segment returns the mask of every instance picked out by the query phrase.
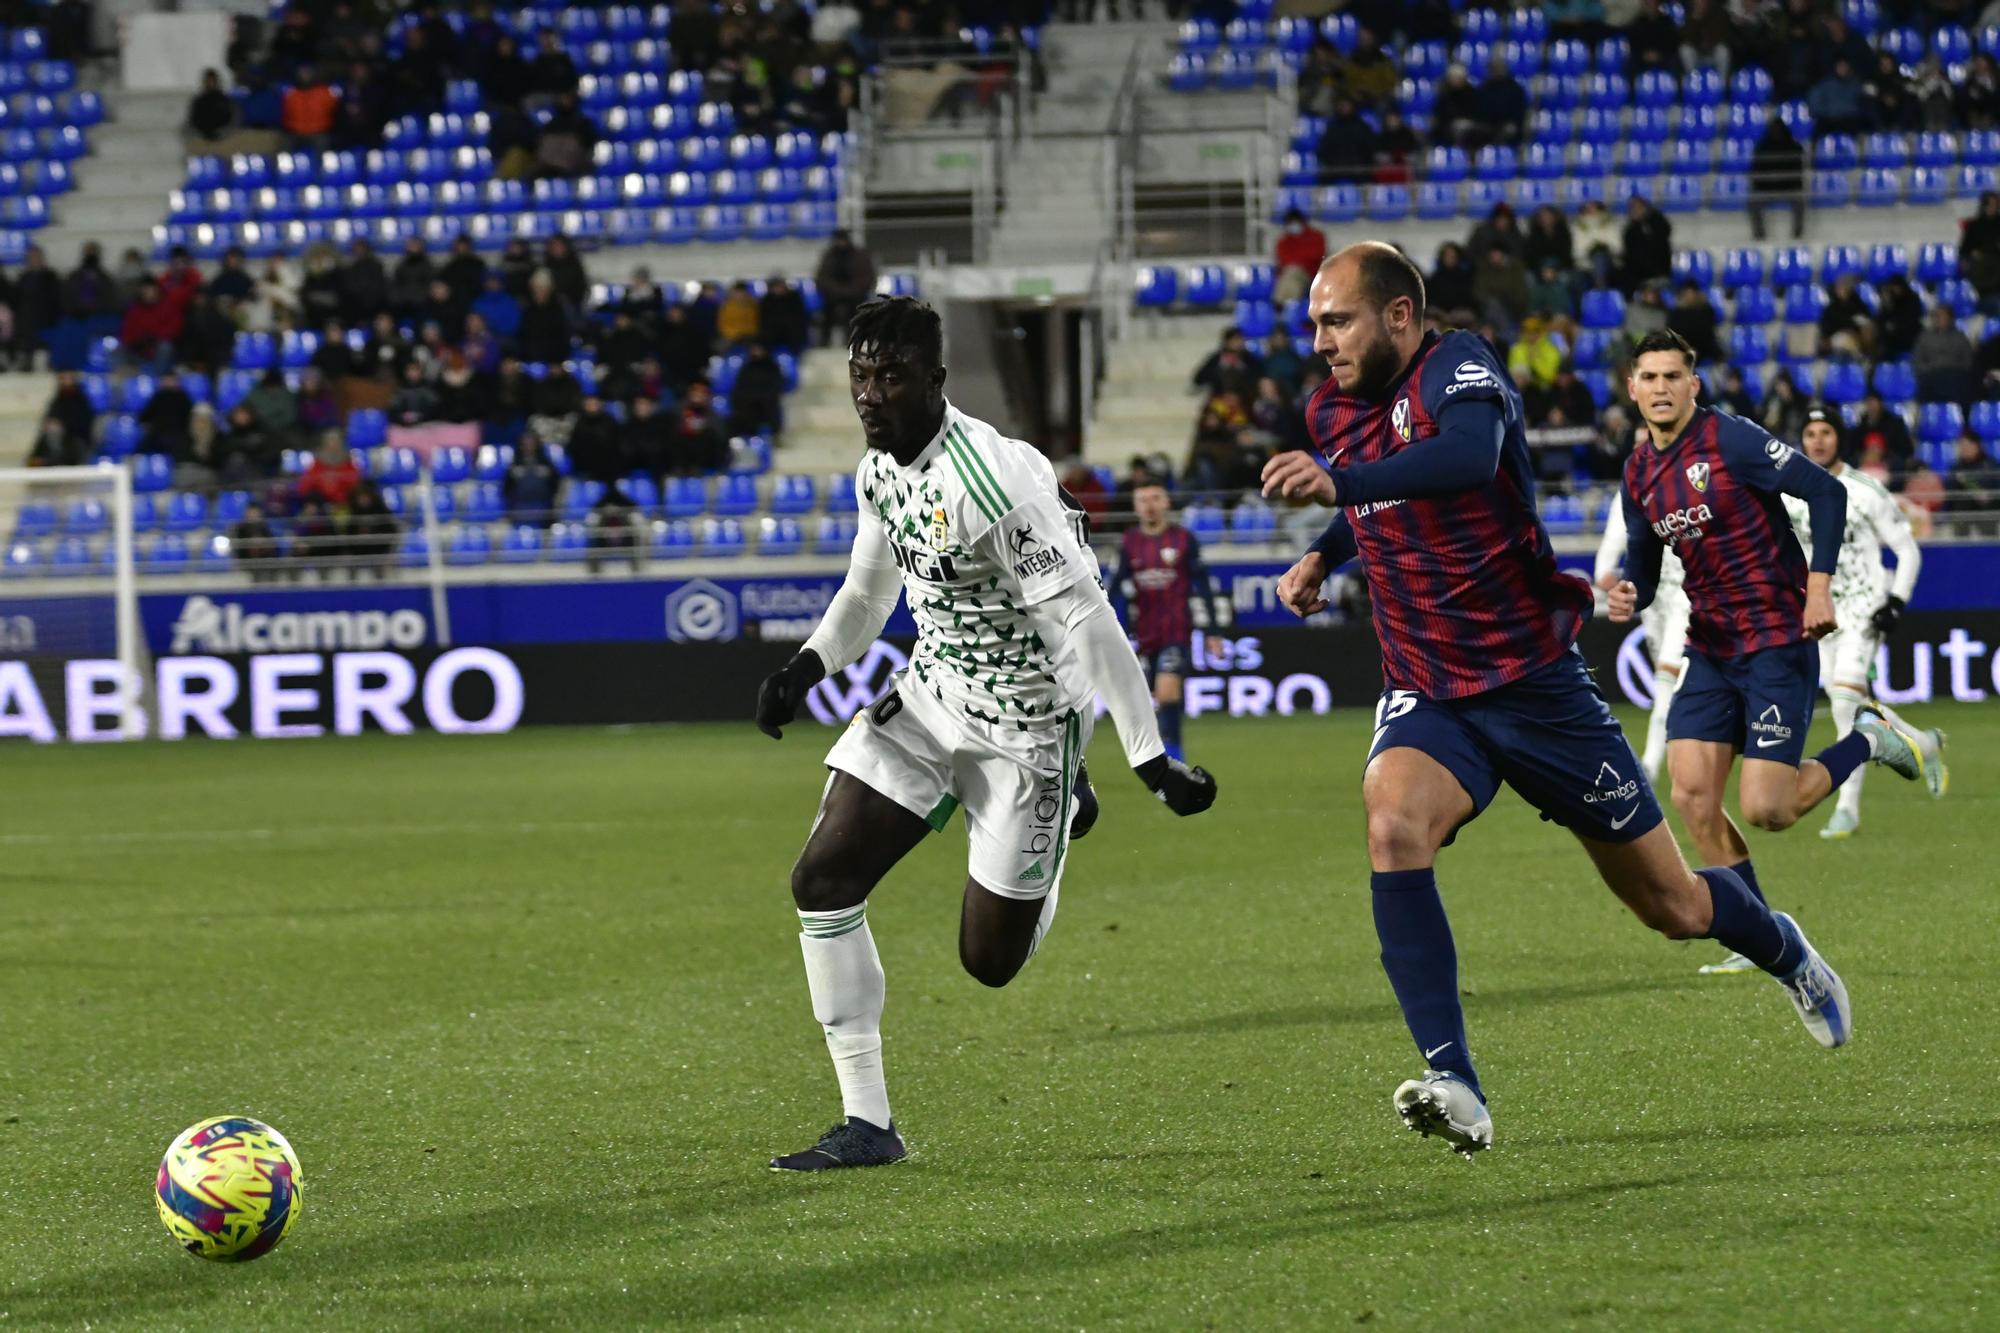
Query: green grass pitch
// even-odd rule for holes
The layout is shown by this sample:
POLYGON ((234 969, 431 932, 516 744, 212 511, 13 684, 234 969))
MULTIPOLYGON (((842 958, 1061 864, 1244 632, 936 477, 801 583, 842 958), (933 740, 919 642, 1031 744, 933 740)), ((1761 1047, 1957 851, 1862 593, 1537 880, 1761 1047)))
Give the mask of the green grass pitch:
POLYGON ((1953 732, 1954 793, 1939 805, 1882 771, 1871 772, 1861 837, 1839 845, 1815 837, 1823 811, 1787 835, 1750 834, 1772 900, 1796 913, 1852 988, 1858 1035, 1846 1051, 1821 1052, 1767 979, 1694 974, 1719 948, 1651 937, 1595 882, 1577 845, 1507 794, 1441 858, 1474 1044, 1494 1101, 1497 1149, 1469 1163, 1399 1129, 1388 1094, 1419 1065, 1375 959, 1357 784, 1368 716, 1189 724, 1191 750, 1221 777, 1222 802, 1205 818, 1173 821, 1124 774, 1107 725, 1094 750, 1104 818, 1075 856, 1051 944, 1009 990, 987 992, 956 967, 962 826, 928 842, 876 896, 870 913, 887 966, 890 1091, 914 1154, 902 1167, 817 1178, 772 1177, 765 1158, 806 1144, 837 1115, 837 1093, 806 998, 786 877, 817 798, 826 733, 804 726, 776 746, 747 725, 460 738, 9 749, 0 854, 0 1328, 1207 1327, 1995 1327, 2000 1321, 1996 948, 2000 941, 2000 706, 1927 709, 1953 732), (269 1119, 302 1156, 306 1205, 286 1245, 251 1266, 206 1265, 177 1251, 153 1214, 151 1173, 175 1132, 223 1111, 269 1119))

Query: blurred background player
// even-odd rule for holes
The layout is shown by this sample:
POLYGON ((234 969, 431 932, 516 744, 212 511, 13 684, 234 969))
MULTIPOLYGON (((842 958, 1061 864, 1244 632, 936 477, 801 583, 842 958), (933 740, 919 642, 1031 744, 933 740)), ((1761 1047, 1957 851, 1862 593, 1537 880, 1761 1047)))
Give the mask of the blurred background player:
MULTIPOLYGON (((1642 614, 1641 623, 1654 666, 1652 702, 1641 760, 1649 781, 1658 782, 1666 758, 1668 711, 1683 672, 1689 610, 1682 584, 1683 572, 1679 557, 1670 550, 1663 557, 1659 586, 1653 604, 1642 614)), ((1595 561, 1595 580, 1608 593, 1621 581, 1620 570, 1628 544, 1623 505, 1615 503, 1611 506, 1595 561)))
POLYGON ((831 773, 791 882, 812 1006, 837 1074, 845 1116, 809 1148, 771 1160, 772 1170, 813 1171, 891 1164, 906 1156, 889 1107, 880 1045, 886 981, 866 915, 868 896, 901 858, 963 808, 969 846, 959 933, 960 962, 982 985, 1004 987, 1038 949, 1053 921, 1069 841, 1086 832, 1096 810, 1081 770, 1097 695, 1105 699, 1131 767, 1175 815, 1199 813, 1215 799, 1215 780, 1164 755, 1141 670, 1099 583, 1080 512, 1066 506, 1052 467, 1040 452, 953 408, 945 398, 941 322, 933 308, 906 296, 864 304, 850 323, 849 385, 867 446, 856 472, 861 522, 845 580, 804 648, 761 685, 756 711, 759 729, 777 739, 817 682, 863 657, 903 594, 918 628, 918 645, 888 691, 847 726, 825 760, 831 773))
POLYGON ((1219 625, 1209 574, 1202 561, 1198 538, 1172 518, 1170 497, 1164 485, 1152 481, 1137 487, 1132 497, 1138 525, 1123 534, 1119 560, 1110 585, 1114 602, 1124 602, 1124 619, 1151 684, 1160 733, 1169 757, 1182 759, 1183 679, 1189 674, 1194 630, 1193 601, 1201 601, 1209 659, 1219 657, 1219 642, 1213 632, 1219 625))
MULTIPOLYGON (((1730 869, 1753 893, 1762 896, 1747 844, 1721 804, 1731 769, 1742 754, 1738 804, 1749 823, 1772 832, 1790 828, 1864 762, 1877 761, 1914 780, 1924 770, 1923 740, 1891 726, 1880 714, 1864 713, 1852 734, 1803 761, 1818 671, 1812 643, 1836 628, 1831 583, 1844 527, 1846 492, 1827 472, 1752 422, 1696 404, 1700 385, 1692 346, 1670 329, 1644 337, 1636 346, 1627 387, 1646 425, 1626 465, 1622 499, 1628 532, 1627 577, 1610 594, 1610 620, 1626 624, 1655 599, 1665 549, 1680 554, 1690 610, 1686 669, 1670 708, 1667 733, 1673 802, 1704 860, 1730 869), (1813 553, 1808 564, 1780 497, 1800 498, 1812 511, 1813 553)), ((1828 1047, 1845 1042, 1850 1018, 1843 990, 1827 1009, 1831 1025, 1814 1031, 1828 1047)))
MULTIPOLYGON (((1847 493, 1846 523, 1831 590, 1838 627, 1819 641, 1820 683, 1828 698, 1839 737, 1850 734, 1860 709, 1871 706, 1904 732, 1915 732, 1885 705, 1869 698, 1880 643, 1894 629, 1915 587, 1921 567, 1921 550, 1900 507, 1878 480, 1840 461, 1841 433, 1838 416, 1820 404, 1810 408, 1800 439, 1805 453, 1843 485, 1847 493), (1893 578, 1883 562, 1884 547, 1895 553, 1893 578)), ((1822 838, 1845 839, 1857 831, 1865 768, 1857 768, 1840 787, 1834 813, 1821 831, 1822 838)), ((1924 777, 1932 798, 1942 797, 1948 784, 1943 733, 1932 729, 1924 734, 1938 754, 1935 762, 1925 767, 1924 777)), ((1801 542, 1812 544, 1809 509, 1802 503, 1787 496, 1785 505, 1801 542)))

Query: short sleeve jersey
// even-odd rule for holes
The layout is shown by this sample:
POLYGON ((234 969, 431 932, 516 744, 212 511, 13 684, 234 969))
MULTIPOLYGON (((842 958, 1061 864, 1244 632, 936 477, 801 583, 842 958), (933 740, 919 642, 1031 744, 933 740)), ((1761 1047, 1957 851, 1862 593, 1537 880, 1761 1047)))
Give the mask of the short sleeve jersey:
POLYGON ((1179 524, 1171 524, 1158 533, 1147 533, 1135 527, 1127 530, 1121 540, 1121 568, 1131 586, 1128 615, 1129 628, 1142 654, 1156 653, 1169 646, 1189 644, 1193 634, 1191 604, 1194 588, 1192 572, 1199 562, 1199 545, 1193 534, 1179 524))

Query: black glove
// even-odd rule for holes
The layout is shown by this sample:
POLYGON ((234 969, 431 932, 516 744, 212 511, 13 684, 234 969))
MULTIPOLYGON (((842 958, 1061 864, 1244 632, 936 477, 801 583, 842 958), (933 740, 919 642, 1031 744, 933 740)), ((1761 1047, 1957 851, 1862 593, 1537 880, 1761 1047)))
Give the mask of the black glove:
POLYGON ((782 727, 793 722, 810 689, 825 676, 824 664, 815 652, 802 650, 782 668, 763 681, 758 694, 755 717, 758 728, 773 739, 782 739, 782 727))
POLYGON ((1218 783, 1201 767, 1191 767, 1180 761, 1161 755, 1147 761, 1134 770, 1142 781, 1175 815, 1186 816, 1206 811, 1215 801, 1218 783))
POLYGON ((1906 605, 1903 599, 1891 594, 1882 605, 1873 614, 1871 618, 1872 627, 1879 635, 1886 636, 1892 634, 1896 629, 1906 605))

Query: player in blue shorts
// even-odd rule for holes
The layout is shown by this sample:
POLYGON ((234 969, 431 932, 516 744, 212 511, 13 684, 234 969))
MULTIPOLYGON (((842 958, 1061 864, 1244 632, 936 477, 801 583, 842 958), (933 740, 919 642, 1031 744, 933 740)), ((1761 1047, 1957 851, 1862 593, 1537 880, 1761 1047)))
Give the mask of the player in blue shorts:
POLYGON ((1279 598, 1301 617, 1322 609, 1325 577, 1357 554, 1370 587, 1386 685, 1363 781, 1374 918, 1384 967, 1427 1069, 1398 1088, 1392 1102, 1405 1124, 1469 1153, 1491 1145, 1492 1122, 1469 1050, 1458 990, 1455 943, 1436 887, 1435 858, 1506 784, 1580 840, 1604 881, 1644 923, 1671 938, 1717 938, 1781 980, 1810 1034, 1827 1046, 1846 1039, 1846 998, 1838 980, 1787 916, 1775 913, 1729 868, 1689 870, 1639 764, 1574 645, 1593 602, 1587 582, 1560 572, 1538 514, 1520 399, 1490 344, 1469 332, 1425 333, 1423 278, 1407 258, 1388 244, 1366 243, 1344 249, 1324 264, 1310 288, 1309 313, 1331 376, 1307 407, 1308 426, 1326 464, 1302 451, 1278 456, 1265 469, 1265 491, 1339 508, 1330 526, 1279 583, 1279 598))
MULTIPOLYGON (((1819 658, 1814 642, 1837 627, 1830 587, 1845 531, 1846 489, 1831 474, 1751 421, 1695 405, 1699 387, 1693 350, 1678 334, 1661 330, 1637 344, 1628 387, 1646 425, 1625 469, 1623 500, 1628 537, 1626 579, 1610 595, 1610 619, 1624 624, 1646 608, 1656 589, 1664 549, 1670 545, 1682 561, 1690 610, 1686 670, 1667 717, 1668 759, 1674 804, 1705 861, 1730 866, 1754 892, 1759 885, 1743 835, 1721 806, 1730 771, 1740 753, 1739 807, 1750 824, 1771 831, 1786 830, 1834 791, 1863 763, 1877 762, 1913 781, 1938 762, 1936 734, 1905 731, 1864 703, 1849 735, 1809 760, 1803 754, 1818 686, 1819 658), (1814 552, 1808 565, 1782 502, 1787 494, 1808 505, 1814 552)), ((1749 962, 1731 962, 1717 968, 1745 971, 1749 962)))

